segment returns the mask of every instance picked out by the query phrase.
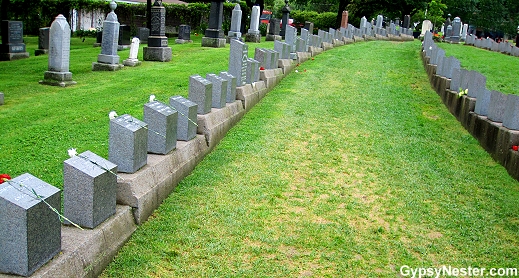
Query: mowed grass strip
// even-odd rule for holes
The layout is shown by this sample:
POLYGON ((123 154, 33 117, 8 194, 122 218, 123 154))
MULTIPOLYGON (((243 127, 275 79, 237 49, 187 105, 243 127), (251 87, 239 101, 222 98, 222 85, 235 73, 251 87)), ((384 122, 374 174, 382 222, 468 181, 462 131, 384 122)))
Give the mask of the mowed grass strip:
POLYGON ((431 88, 419 57, 419 41, 407 43, 381 42, 358 43, 330 50, 299 66, 296 73, 290 74, 235 126, 213 152, 206 157, 135 233, 101 277, 397 277, 401 266, 422 267, 517 267, 519 263, 519 184, 481 148, 448 111, 431 88))

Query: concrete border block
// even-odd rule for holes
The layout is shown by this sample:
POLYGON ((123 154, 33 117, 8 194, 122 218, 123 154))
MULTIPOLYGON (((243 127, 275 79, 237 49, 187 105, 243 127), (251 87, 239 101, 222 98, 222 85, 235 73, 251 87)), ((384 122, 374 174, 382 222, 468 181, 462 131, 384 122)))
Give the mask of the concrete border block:
POLYGON ((227 132, 242 118, 245 113, 245 111, 241 101, 238 100, 232 103, 228 103, 225 107, 219 109, 215 108, 212 108, 210 113, 203 115, 198 115, 197 118, 198 126, 197 130, 198 134, 204 135, 210 150, 212 150, 224 137, 227 132))

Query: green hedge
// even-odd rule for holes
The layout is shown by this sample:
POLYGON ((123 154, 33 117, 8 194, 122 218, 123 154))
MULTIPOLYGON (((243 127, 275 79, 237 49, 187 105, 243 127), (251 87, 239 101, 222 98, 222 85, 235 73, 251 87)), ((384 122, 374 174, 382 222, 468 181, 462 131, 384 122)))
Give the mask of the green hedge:
POLYGON ((290 13, 291 18, 293 18, 296 24, 304 24, 306 20, 314 23, 314 30, 316 33, 318 29, 322 29, 327 31, 330 28, 335 28, 337 14, 332 12, 318 13, 314 11, 301 11, 295 10, 290 13))

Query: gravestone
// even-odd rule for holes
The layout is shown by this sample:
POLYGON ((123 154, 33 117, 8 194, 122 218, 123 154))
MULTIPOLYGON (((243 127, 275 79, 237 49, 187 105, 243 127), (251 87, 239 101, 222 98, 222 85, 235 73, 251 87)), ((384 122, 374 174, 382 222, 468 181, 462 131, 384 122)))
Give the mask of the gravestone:
POLYGON ((204 115, 211 112, 212 100, 212 83, 199 75, 191 75, 189 81, 189 90, 188 99, 192 102, 197 104, 197 114, 204 115))
POLYGON ((212 107, 215 108, 222 108, 226 106, 227 96, 228 83, 227 79, 225 79, 215 74, 207 74, 206 77, 207 80, 212 83, 212 107))
POLYGON ((290 8, 288 2, 290 1, 286 0, 285 1, 285 5, 282 9, 282 13, 281 28, 279 35, 283 38, 285 37, 287 27, 289 22, 290 14, 291 9, 290 8))
POLYGON ((468 96, 471 97, 476 97, 484 91, 486 86, 486 77, 480 73, 476 71, 471 71, 468 84, 468 96))
POLYGON ((148 127, 147 124, 127 114, 126 114, 110 120, 109 135, 109 143, 108 160, 118 165, 118 171, 126 173, 134 173, 147 164, 148 127))
POLYGON ((266 49, 260 48, 256 48, 255 50, 254 59, 260 63, 260 67, 263 67, 264 69, 268 69, 268 65, 270 61, 271 60, 267 59, 267 54, 268 56, 266 49))
POLYGON ((242 13, 241 8, 239 4, 236 4, 232 12, 231 23, 230 29, 228 33, 228 38, 231 39, 236 39, 242 41, 241 36, 240 27, 241 29, 241 23, 242 13))
MULTIPOLYGON (((468 88, 469 81, 471 78, 472 73, 469 71, 465 69, 460 69, 460 82, 459 84, 461 89, 463 90, 467 90, 468 88)), ((457 91, 459 91, 458 89, 457 91)))
POLYGON ((47 54, 49 49, 49 43, 50 39, 49 36, 50 32, 50 28, 48 27, 44 27, 46 28, 40 28, 39 30, 38 45, 38 49, 35 50, 35 56, 44 55, 42 54, 47 54))
POLYGON ((177 134, 177 123, 179 115, 173 108, 159 101, 152 101, 145 104, 143 110, 144 115, 143 120, 148 126, 148 145, 147 152, 157 154, 167 154, 171 151, 176 148, 177 134))
POLYGON ((92 62, 92 71, 115 71, 121 69, 123 65, 119 65, 120 58, 117 54, 119 33, 119 23, 116 15, 114 11, 117 5, 113 0, 110 4, 111 12, 107 15, 106 19, 103 23, 103 27, 101 48, 101 52, 98 56, 97 62, 92 62))
POLYGON ((120 25, 119 28, 118 48, 118 50, 128 49, 130 46, 131 42, 131 38, 130 31, 131 31, 130 26, 126 25, 120 25))
POLYGON ((348 26, 348 11, 344 11, 343 10, 341 19, 341 23, 340 27, 345 28, 348 26))
POLYGON ((289 25, 286 27, 285 36, 285 43, 288 44, 289 48, 289 55, 295 52, 295 47, 297 35, 297 28, 296 28, 289 25))
POLYGON ((382 15, 378 15, 376 21, 376 27, 379 28, 383 28, 383 17, 382 15))
POLYGON ((247 42, 252 42, 257 43, 261 42, 261 35, 259 29, 260 8, 261 7, 256 5, 252 7, 251 15, 250 26, 244 40, 247 42))
POLYGON ((116 210, 117 180, 117 165, 89 151, 85 151, 64 161, 63 176, 63 206, 64 216, 72 222, 82 227, 93 229, 110 217, 115 214, 116 210))
POLYGON ((460 43, 461 23, 462 25, 461 20, 459 17, 455 17, 452 23, 452 32, 450 38, 451 43, 460 43))
POLYGON ((296 52, 307 52, 307 48, 306 41, 300 38, 297 38, 296 43, 296 52))
POLYGON ((300 38, 305 41, 305 44, 308 44, 309 40, 309 34, 310 34, 308 30, 304 28, 301 28, 301 32, 299 33, 301 33, 300 38))
POLYGON ((176 109, 179 113, 178 117, 177 130, 177 140, 184 141, 189 141, 195 138, 197 130, 197 104, 191 101, 180 96, 174 96, 169 99, 170 106, 176 109))
POLYGON ((314 23, 309 21, 305 21, 305 23, 304 27, 307 31, 308 29, 309 34, 313 34, 314 24, 314 23))
POLYGON ((251 84, 258 81, 259 79, 259 71, 260 63, 254 59, 248 58, 247 61, 247 65, 246 80, 246 84, 251 84))
POLYGON ((458 93, 461 86, 461 69, 459 68, 453 68, 451 80, 450 85, 450 90, 458 93))
POLYGON ((166 62, 171 60, 172 56, 172 51, 171 47, 168 47, 168 39, 165 35, 166 10, 161 1, 156 0, 151 8, 151 25, 150 34, 148 38, 148 46, 143 48, 143 60, 148 61, 155 61, 166 62))
POLYGON ((363 29, 361 28, 366 27, 367 20, 365 16, 363 16, 360 21, 359 29, 363 29))
POLYGON ((488 114, 487 116, 489 120, 500 123, 503 122, 503 119, 507 103, 507 95, 501 93, 501 92, 493 90, 492 92, 491 90, 490 100, 488 110, 488 114))
POLYGON ((509 94, 507 96, 505 110, 503 117, 503 126, 509 129, 515 130, 519 130, 519 96, 517 95, 509 94))
POLYGON ((266 37, 266 41, 271 41, 282 40, 282 37, 279 35, 280 31, 280 19, 272 18, 269 21, 269 29, 268 33, 266 37))
POLYGON ((0 92, 0 105, 4 105, 4 93, 2 92, 0 92))
POLYGON ((236 101, 236 88, 237 86, 236 81, 236 77, 235 77, 227 72, 223 71, 225 72, 220 72, 219 76, 223 79, 227 81, 228 86, 226 92, 226 102, 228 103, 232 103, 236 101))
POLYGON ((449 79, 453 78, 452 77, 453 71, 455 69, 460 69, 460 61, 454 57, 452 56, 448 56, 450 57, 444 58, 444 63, 442 71, 443 76, 444 76, 449 79))
POLYGON ((221 47, 225 47, 226 40, 225 40, 222 27, 223 17, 223 0, 219 0, 215 1, 211 1, 209 20, 209 25, 205 32, 205 36, 202 39, 202 46, 209 47, 214 47, 218 48, 221 47))
POLYGON ((231 40, 230 45, 230 51, 228 72, 237 78, 237 86, 239 87, 245 85, 246 83, 247 62, 248 56, 248 46, 244 43, 237 40, 231 40))
POLYGON ((61 251, 61 224, 58 216, 40 199, 35 196, 33 191, 52 207, 59 210, 61 206, 60 190, 30 174, 26 173, 0 184, 0 272, 25 276, 30 276, 39 268, 50 260, 61 251))
POLYGON ((2 20, 0 28, 2 39, 2 43, 0 46, 0 61, 7 61, 25 58, 29 58, 29 54, 26 50, 26 46, 23 42, 23 21, 16 21, 2 20))
POLYGON ((139 38, 141 43, 146 44, 148 43, 148 39, 150 34, 150 29, 145 27, 140 27, 138 30, 138 38, 139 38))
POLYGON ((129 66, 133 67, 137 66, 141 64, 141 61, 138 60, 138 53, 140 41, 139 38, 135 37, 132 40, 131 46, 130 47, 130 51, 129 58, 123 61, 123 63, 125 66, 129 66))
POLYGON ((475 113, 482 116, 487 116, 488 114, 488 110, 490 101, 491 93, 488 89, 484 88, 484 89, 479 91, 477 96, 476 97, 476 102, 474 110, 475 113))
POLYGON ((447 57, 446 59, 444 52, 442 54, 441 52, 437 54, 437 58, 436 75, 443 77, 445 77, 445 74, 443 73, 444 67, 444 63, 448 62, 447 61, 447 57))
POLYGON ((408 29, 410 28, 410 22, 411 24, 410 19, 411 21, 410 15, 405 15, 404 18, 403 22, 403 26, 401 27, 408 29))
POLYGON ((76 82, 72 80, 72 74, 69 70, 70 52, 70 27, 64 16, 60 14, 55 19, 51 25, 49 33, 50 37, 48 64, 48 69, 44 74, 44 79, 39 82, 41 84, 65 87, 76 84, 76 82))
POLYGON ((278 68, 278 61, 280 57, 280 53, 274 50, 270 49, 266 49, 266 51, 270 54, 266 57, 270 58, 269 68, 267 69, 274 69, 278 68))
POLYGON ((422 22, 422 26, 421 35, 419 36, 424 36, 427 31, 431 31, 431 30, 433 26, 430 20, 425 20, 422 22))
POLYGON ((290 46, 286 43, 279 41, 275 41, 274 44, 274 50, 280 53, 280 59, 289 59, 290 57, 290 46))
POLYGON ((466 41, 468 29, 468 24, 463 24, 461 35, 461 41, 466 41))
POLYGON ((179 26, 178 38, 174 41, 178 44, 191 43, 192 41, 190 35, 191 37, 191 26, 183 24, 179 26))

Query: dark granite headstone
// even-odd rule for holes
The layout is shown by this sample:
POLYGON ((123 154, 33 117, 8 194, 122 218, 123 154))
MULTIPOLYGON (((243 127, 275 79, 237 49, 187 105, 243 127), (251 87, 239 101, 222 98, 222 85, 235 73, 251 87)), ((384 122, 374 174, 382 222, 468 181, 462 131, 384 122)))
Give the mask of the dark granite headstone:
POLYGON ((403 26, 401 27, 408 29, 410 26, 410 15, 405 15, 404 17, 403 26))
POLYGON ((313 23, 309 21, 305 21, 305 23, 304 27, 307 31, 308 29, 309 34, 313 34, 313 31, 314 23, 313 23))
POLYGON ((211 3, 208 28, 205 31, 205 35, 202 39, 202 46, 209 47, 224 47, 225 43, 224 32, 222 27, 223 19, 223 0, 212 0, 211 3))
POLYGON ((503 116, 503 126, 510 129, 515 130, 519 130, 519 97, 518 95, 508 94, 507 97, 504 115, 503 116))
POLYGON ((204 115, 211 112, 212 100, 212 83, 199 75, 192 75, 189 79, 189 95, 188 97, 190 101, 197 104, 197 114, 204 115))
POLYGON ((177 111, 162 102, 156 101, 145 103, 144 107, 144 111, 143 121, 147 123, 148 127, 148 152, 158 154, 167 154, 171 151, 176 148, 178 115, 177 111))
POLYGON ((148 43, 148 38, 150 34, 150 29, 144 27, 140 27, 138 30, 138 38, 139 38, 141 43, 146 44, 148 43))
POLYGON ((52 207, 59 210, 61 206, 61 198, 59 189, 29 174, 26 173, 0 184, 0 272, 26 276, 30 276, 39 268, 50 260, 61 251, 61 225, 58 215, 45 204, 42 200, 35 196, 34 192, 40 196, 52 207))
POLYGON ((455 92, 459 92, 461 85, 461 69, 457 68, 453 68, 452 73, 450 85, 450 90, 455 92))
POLYGON ((168 45, 168 39, 165 35, 166 11, 161 1, 156 0, 151 9, 151 25, 150 34, 148 38, 148 47, 143 47, 143 59, 147 61, 158 61, 163 62, 170 61, 172 57, 172 49, 168 45))
POLYGON ((487 116, 488 114, 488 110, 490 101, 491 93, 488 89, 484 88, 484 89, 479 91, 477 96, 476 97, 476 102, 474 110, 475 113, 482 116, 487 116))
POLYGON ((281 27, 279 35, 281 35, 284 39, 286 31, 290 16, 290 12, 291 10, 288 3, 288 0, 285 0, 285 5, 282 9, 282 16, 281 27))
POLYGON ((108 160, 118 165, 118 171, 126 173, 134 173, 147 164, 148 129, 147 124, 127 114, 126 114, 110 120, 109 145, 108 160))
POLYGON ((131 43, 131 39, 130 30, 131 32, 130 26, 126 25, 121 25, 120 24, 119 29, 118 46, 125 46, 129 47, 129 46, 131 43))
POLYGON ((111 216, 115 214, 116 210, 117 180, 117 165, 89 151, 76 155, 64 161, 63 179, 64 183, 63 192, 64 206, 63 204, 64 216, 74 223, 82 227, 90 228, 94 228, 111 216))
POLYGON ((26 46, 23 42, 23 21, 16 21, 2 20, 0 28, 1 28, 2 42, 0 46, 0 60, 4 61, 7 60, 12 60, 29 57, 29 55, 26 51, 26 46))
POLYGON ((174 96, 169 99, 170 106, 176 109, 179 113, 178 117, 177 132, 177 140, 183 141, 187 141, 191 140, 196 137, 197 127, 197 104, 191 101, 180 96, 174 96))
POLYGON ((507 102, 507 95, 501 93, 501 92, 492 90, 491 93, 487 116, 489 120, 496 122, 503 122, 503 119, 507 102))
POLYGON ((275 18, 271 18, 269 21, 269 29, 268 33, 266 37, 266 41, 273 41, 280 40, 283 38, 279 35, 280 29, 280 19, 275 18))
POLYGON ((0 92, 0 105, 3 105, 4 103, 4 93, 2 92, 0 92))
POLYGON ((44 54, 48 53, 49 47, 49 36, 50 28, 48 27, 44 27, 46 28, 40 28, 39 30, 38 45, 38 49, 35 50, 35 56, 43 55, 44 54))
POLYGON ((191 26, 189 25, 180 25, 179 28, 178 39, 189 41, 191 40, 191 26))

